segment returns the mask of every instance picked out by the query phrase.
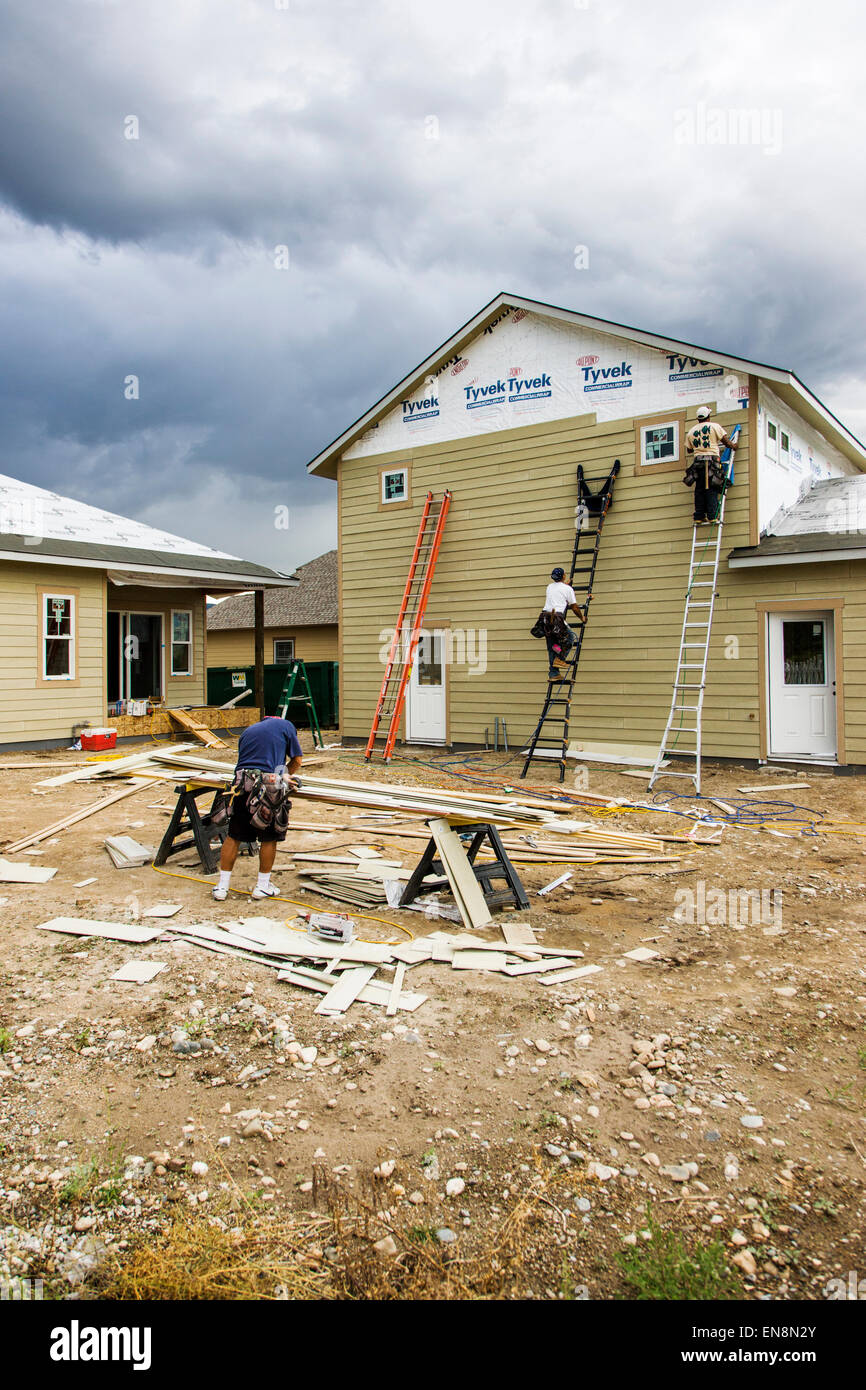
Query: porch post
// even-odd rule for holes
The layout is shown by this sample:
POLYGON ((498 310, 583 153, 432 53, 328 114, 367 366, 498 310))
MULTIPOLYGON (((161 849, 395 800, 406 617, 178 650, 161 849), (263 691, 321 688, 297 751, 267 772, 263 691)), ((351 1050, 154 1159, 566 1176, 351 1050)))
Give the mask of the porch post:
POLYGON ((254 594, 254 651, 255 679, 254 700, 260 711, 260 717, 263 718, 265 713, 264 704, 264 589, 255 589, 254 594))

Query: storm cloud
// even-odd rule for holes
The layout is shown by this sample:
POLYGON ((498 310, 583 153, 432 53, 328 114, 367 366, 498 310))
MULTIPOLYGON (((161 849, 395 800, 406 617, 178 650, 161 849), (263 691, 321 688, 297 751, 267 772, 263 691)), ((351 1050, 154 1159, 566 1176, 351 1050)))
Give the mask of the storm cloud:
POLYGON ((107 0, 40 6, 9 0, 0 20, 0 469, 286 570, 334 544, 334 485, 305 475, 305 463, 501 288, 795 370, 857 434, 866 432, 864 313, 861 60, 866 18, 849 0, 708 4, 627 0, 445 0, 433 6, 376 0, 151 0, 143 6, 107 0), (290 529, 274 528, 275 508, 289 506, 290 529), (128 377, 138 378, 137 399, 123 390, 128 377))

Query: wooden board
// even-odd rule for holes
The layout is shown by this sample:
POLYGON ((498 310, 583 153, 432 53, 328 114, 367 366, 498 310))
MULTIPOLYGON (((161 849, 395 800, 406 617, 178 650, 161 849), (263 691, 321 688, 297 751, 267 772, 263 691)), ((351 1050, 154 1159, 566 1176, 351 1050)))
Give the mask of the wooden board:
POLYGON ((171 720, 185 730, 191 733, 201 743, 209 747, 220 748, 226 748, 230 745, 209 730, 199 717, 190 711, 169 708, 166 712, 171 720))
POLYGON ((739 792, 748 794, 753 793, 767 793, 788 790, 792 790, 809 789, 810 783, 803 781, 785 782, 767 785, 741 787, 737 788, 739 792))
POLYGON ((78 812, 71 814, 65 818, 6 847, 6 853, 18 852, 27 849, 32 845, 61 831, 137 792, 149 784, 136 780, 132 784, 109 796, 89 805, 78 812))
POLYGON ((386 1010, 386 1016, 392 1016, 396 1015, 399 997, 401 992, 405 975, 406 966, 405 962, 400 961, 396 967, 386 1010))

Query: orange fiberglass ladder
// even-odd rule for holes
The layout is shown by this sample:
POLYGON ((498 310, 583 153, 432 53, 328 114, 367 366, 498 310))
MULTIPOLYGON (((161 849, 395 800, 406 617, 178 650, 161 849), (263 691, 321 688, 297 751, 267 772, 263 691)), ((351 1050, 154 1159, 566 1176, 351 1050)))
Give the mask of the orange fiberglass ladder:
POLYGON ((390 762, 405 701, 406 689, 413 665, 452 493, 446 490, 437 504, 431 491, 427 495, 397 623, 392 639, 377 707, 365 752, 365 761, 371 760, 380 724, 386 717, 389 721, 384 750, 384 762, 390 762))

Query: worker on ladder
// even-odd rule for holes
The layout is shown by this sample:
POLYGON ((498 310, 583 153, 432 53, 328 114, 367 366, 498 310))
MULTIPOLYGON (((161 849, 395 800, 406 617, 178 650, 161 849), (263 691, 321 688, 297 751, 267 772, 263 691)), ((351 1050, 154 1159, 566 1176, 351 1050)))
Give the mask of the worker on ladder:
POLYGON ((695 488, 694 505, 694 521, 696 525, 714 522, 718 516, 720 503, 727 479, 727 470, 721 462, 721 448, 725 447, 735 451, 739 445, 729 437, 724 427, 711 419, 711 409, 703 405, 697 412, 697 423, 686 434, 686 453, 693 458, 685 472, 684 484, 695 488))
POLYGON ((575 592, 571 585, 565 582, 565 570, 561 567, 555 567, 551 573, 551 582, 547 587, 544 607, 542 615, 549 658, 548 680, 557 680, 570 669, 565 659, 575 640, 565 619, 566 612, 573 611, 582 625, 586 622, 586 614, 577 603, 575 592))

